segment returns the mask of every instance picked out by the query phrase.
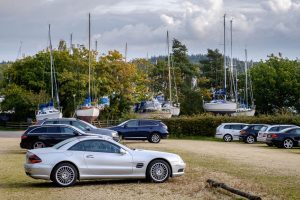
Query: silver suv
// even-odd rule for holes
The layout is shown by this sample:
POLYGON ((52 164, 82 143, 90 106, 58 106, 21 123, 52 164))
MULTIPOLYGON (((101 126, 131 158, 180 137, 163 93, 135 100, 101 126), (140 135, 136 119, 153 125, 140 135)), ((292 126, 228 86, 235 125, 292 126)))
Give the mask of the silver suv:
POLYGON ((91 124, 81 120, 74 118, 58 118, 56 119, 46 119, 38 122, 39 125, 50 124, 65 124, 73 126, 81 130, 86 133, 99 134, 108 136, 112 137, 116 142, 120 141, 120 138, 117 131, 102 128, 98 128, 91 124))
POLYGON ((217 127, 215 137, 218 138, 222 139, 226 142, 230 142, 234 140, 239 140, 240 130, 242 130, 248 124, 240 123, 222 123, 221 125, 217 127))

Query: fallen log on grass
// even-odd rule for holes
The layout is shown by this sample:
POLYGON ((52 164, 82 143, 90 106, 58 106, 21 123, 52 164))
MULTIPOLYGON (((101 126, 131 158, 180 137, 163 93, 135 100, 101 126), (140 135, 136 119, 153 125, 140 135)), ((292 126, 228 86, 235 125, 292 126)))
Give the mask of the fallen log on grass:
POLYGON ((228 186, 224 183, 222 183, 215 181, 211 179, 208 179, 206 182, 212 187, 221 188, 226 190, 230 192, 241 196, 249 199, 250 200, 261 200, 261 197, 252 195, 248 193, 238 190, 228 186))

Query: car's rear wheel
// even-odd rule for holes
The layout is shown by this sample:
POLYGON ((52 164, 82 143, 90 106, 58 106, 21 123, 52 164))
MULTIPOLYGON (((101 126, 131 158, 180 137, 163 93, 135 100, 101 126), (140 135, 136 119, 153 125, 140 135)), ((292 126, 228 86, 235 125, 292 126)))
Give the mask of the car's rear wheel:
POLYGON ((168 180, 169 176, 170 178, 171 170, 169 165, 166 161, 162 160, 153 160, 149 165, 147 169, 147 178, 151 181, 157 183, 162 183, 168 180))
POLYGON ((53 171, 51 179, 55 184, 59 186, 66 187, 74 185, 77 179, 78 175, 76 168, 72 164, 68 163, 62 163, 58 165, 57 165, 53 171))
POLYGON ((161 138, 160 134, 156 133, 152 133, 154 134, 151 134, 148 140, 150 143, 159 143, 161 139, 161 138))
POLYGON ((226 134, 225 136, 224 134, 223 140, 226 142, 231 142, 233 139, 231 135, 230 134, 226 134))
POLYGON ((288 138, 284 140, 283 143, 283 147, 287 149, 289 149, 293 147, 293 140, 292 140, 289 138, 288 138))
POLYGON ((250 135, 248 137, 247 135, 246 142, 246 143, 251 144, 255 142, 255 140, 254 136, 250 135))
POLYGON ((33 143, 32 148, 33 149, 43 148, 46 147, 45 143, 40 141, 37 141, 33 143))

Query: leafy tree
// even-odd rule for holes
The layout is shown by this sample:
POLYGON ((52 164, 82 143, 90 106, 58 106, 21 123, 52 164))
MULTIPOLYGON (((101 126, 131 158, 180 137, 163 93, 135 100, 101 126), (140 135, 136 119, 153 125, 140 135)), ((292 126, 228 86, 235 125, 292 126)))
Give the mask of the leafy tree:
POLYGON ((299 112, 300 108, 299 105, 300 93, 300 66, 299 62, 286 59, 272 55, 268 60, 264 62, 262 61, 253 67, 250 72, 251 72, 252 79, 254 92, 254 98, 256 103, 257 109, 260 113, 273 113, 277 110, 279 110, 284 107, 291 107, 295 106, 299 112))

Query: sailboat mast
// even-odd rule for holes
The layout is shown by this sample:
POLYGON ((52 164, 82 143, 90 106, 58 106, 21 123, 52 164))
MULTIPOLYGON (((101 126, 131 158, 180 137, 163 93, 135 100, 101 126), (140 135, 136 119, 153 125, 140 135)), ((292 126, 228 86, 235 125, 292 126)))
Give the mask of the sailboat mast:
POLYGON ((171 104, 172 101, 172 97, 171 82, 171 76, 170 61, 170 49, 169 45, 170 47, 169 42, 169 33, 167 30, 167 49, 168 57, 168 61, 167 66, 168 64, 168 69, 169 85, 169 100, 171 104))
POLYGON ((125 62, 127 62, 127 56, 128 48, 127 43, 126 41, 125 48, 125 62))
POLYGON ((90 12, 89 14, 89 35, 88 50, 88 60, 89 64, 88 62, 89 66, 89 84, 88 93, 88 97, 90 97, 91 93, 90 83, 91 77, 91 58, 90 54, 91 38, 91 31, 90 16, 90 12))
POLYGON ((245 89, 246 101, 246 105, 248 108, 248 73, 247 58, 247 49, 245 49, 245 89))
POLYGON ((225 97, 224 97, 226 101, 226 29, 225 31, 226 27, 225 28, 226 24, 226 14, 224 14, 224 85, 225 97))
POLYGON ((230 22, 230 26, 231 38, 231 60, 230 58, 231 72, 232 82, 234 90, 235 98, 235 102, 237 102, 237 84, 236 86, 237 82, 236 80, 237 76, 235 79, 234 73, 233 60, 232 49, 233 51, 233 42, 232 27, 233 21, 231 18, 230 22))
POLYGON ((54 95, 53 82, 53 60, 52 49, 51 34, 51 26, 49 23, 49 30, 48 34, 49 38, 49 42, 50 56, 50 66, 51 82, 51 97, 53 100, 54 95))

